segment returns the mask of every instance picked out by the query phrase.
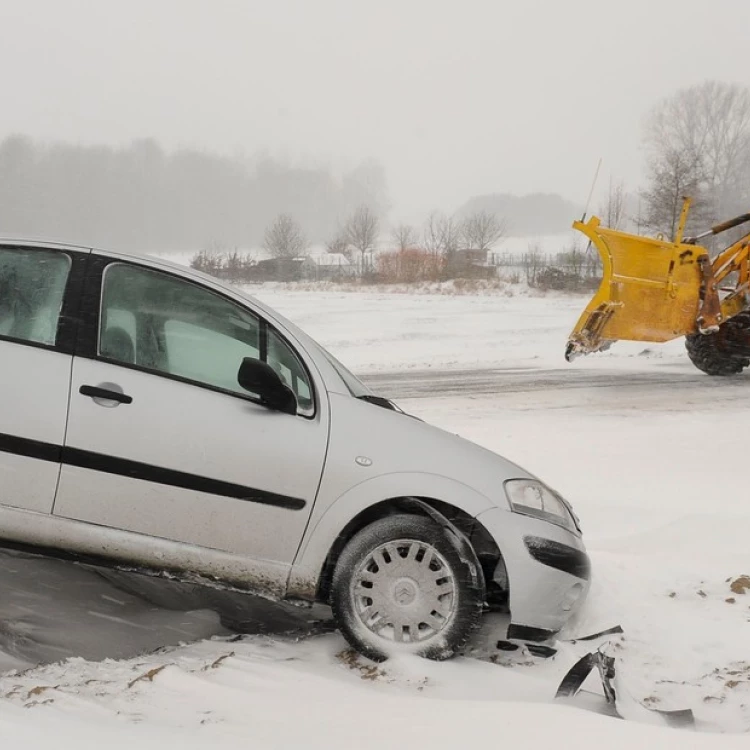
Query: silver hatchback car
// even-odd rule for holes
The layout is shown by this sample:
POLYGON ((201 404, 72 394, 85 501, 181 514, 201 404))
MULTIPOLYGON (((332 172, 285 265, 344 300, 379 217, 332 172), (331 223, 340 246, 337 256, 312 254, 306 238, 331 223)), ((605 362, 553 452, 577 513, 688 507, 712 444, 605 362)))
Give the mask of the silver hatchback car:
POLYGON ((510 609, 508 638, 538 642, 552 637, 586 599, 591 568, 571 505, 535 477, 504 458, 407 415, 387 399, 376 396, 333 357, 289 321, 238 290, 196 272, 158 260, 68 246, 5 242, 0 243, 0 542, 148 572, 160 571, 274 597, 328 602, 345 637, 359 651, 377 660, 402 651, 444 659, 462 650, 488 606, 510 609))

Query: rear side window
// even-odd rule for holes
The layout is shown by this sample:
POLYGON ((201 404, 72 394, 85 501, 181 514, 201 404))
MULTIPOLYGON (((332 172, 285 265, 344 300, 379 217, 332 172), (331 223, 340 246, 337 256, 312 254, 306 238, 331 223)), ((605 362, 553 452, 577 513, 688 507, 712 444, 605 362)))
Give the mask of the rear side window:
POLYGON ((39 344, 54 345, 67 281, 71 265, 71 258, 62 252, 21 248, 9 249, 0 248, 0 336, 39 344))
POLYGON ((248 392, 240 387, 237 377, 242 360, 247 357, 267 361, 294 391, 298 401, 298 413, 308 416, 314 412, 312 393, 308 374, 291 347, 260 319, 240 306, 211 291, 189 282, 157 271, 123 264, 113 264, 105 270, 99 337, 99 354, 109 359, 185 379, 211 387, 247 396, 248 392))

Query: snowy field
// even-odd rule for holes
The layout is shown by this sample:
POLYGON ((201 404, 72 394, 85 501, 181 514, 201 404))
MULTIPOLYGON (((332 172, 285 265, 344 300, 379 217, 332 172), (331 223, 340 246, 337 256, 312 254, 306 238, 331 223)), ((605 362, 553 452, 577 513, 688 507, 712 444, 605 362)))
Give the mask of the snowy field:
POLYGON ((581 618, 561 637, 572 638, 620 623, 626 633, 609 639, 623 684, 636 700, 660 709, 692 708, 698 721, 695 733, 649 725, 650 716, 633 707, 626 722, 552 700, 561 676, 591 644, 560 642, 557 656, 546 661, 522 652, 497 652, 492 646, 503 633, 503 620, 488 621, 474 646, 475 657, 439 664, 408 658, 377 665, 352 657, 338 633, 321 633, 304 638, 262 635, 232 636, 208 608, 163 609, 124 594, 115 584, 71 565, 78 582, 39 589, 32 572, 25 591, 9 592, 13 564, 0 567, 0 600, 14 594, 15 634, 47 644, 46 665, 33 666, 33 648, 21 638, 0 633, 10 670, 0 677, 0 736, 9 747, 180 747, 323 748, 330 749, 493 746, 597 748, 746 748, 750 729, 750 590, 744 591, 740 575, 750 575, 750 504, 744 467, 750 403, 750 376, 720 382, 697 374, 685 357, 681 341, 661 346, 617 345, 608 353, 566 363, 562 356, 567 335, 584 304, 585 298, 519 293, 476 295, 387 294, 375 291, 318 293, 255 288, 254 294, 293 319, 365 379, 396 372, 403 381, 443 371, 492 370, 499 386, 495 392, 434 393, 398 400, 405 410, 501 453, 527 467, 570 498, 581 519, 594 570, 593 588, 581 618), (24 615, 23 596, 47 600, 49 622, 24 615), (515 386, 503 391, 503 372, 515 386), (85 658, 59 659, 76 652, 85 658))

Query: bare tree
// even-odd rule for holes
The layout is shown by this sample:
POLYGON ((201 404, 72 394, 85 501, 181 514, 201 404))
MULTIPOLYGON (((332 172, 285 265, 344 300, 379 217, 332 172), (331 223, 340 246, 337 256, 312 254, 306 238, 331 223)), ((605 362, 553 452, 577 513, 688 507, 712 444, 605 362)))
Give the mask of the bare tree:
POLYGON ((690 194, 694 202, 693 223, 713 223, 745 208, 750 198, 750 89, 739 85, 710 81, 681 90, 659 103, 652 113, 645 134, 645 142, 648 150, 649 186, 643 196, 646 203, 647 224, 660 231, 672 231, 676 223, 674 205, 681 203, 682 194, 690 194))
POLYGON ((461 248, 463 233, 463 223, 457 220, 455 216, 449 216, 439 212, 433 212, 426 221, 423 230, 423 247, 434 257, 440 257, 441 261, 440 265, 443 278, 452 278, 459 269, 460 263, 457 263, 457 252, 461 248))
POLYGON ((290 259, 304 255, 309 245, 305 236, 297 222, 288 214, 283 213, 278 215, 274 221, 266 230, 264 235, 263 248, 276 258, 283 259, 290 259))
POLYGON ((464 246, 469 249, 488 251, 506 234, 506 226, 505 221, 497 217, 495 213, 484 211, 479 211, 466 217, 462 226, 462 237, 464 246))
POLYGON ((617 230, 621 228, 625 218, 625 194, 624 183, 620 180, 614 181, 610 180, 608 194, 605 203, 600 207, 599 214, 606 227, 617 230))
POLYGON ((362 205, 351 215, 344 228, 343 233, 349 247, 359 252, 361 256, 361 270, 364 271, 366 266, 366 256, 376 248, 380 230, 380 224, 378 216, 366 205, 362 205))
POLYGON ((423 230, 423 245, 431 254, 448 256, 460 249, 462 234, 462 225, 455 217, 446 215, 439 212, 432 212, 426 221, 423 230))
POLYGON ((224 268, 226 278, 231 282, 235 283, 241 280, 245 267, 245 257, 235 248, 227 253, 226 252, 224 268))
POLYGON ((229 254, 229 249, 223 242, 214 240, 209 242, 197 253, 192 258, 189 265, 194 269, 213 276, 221 276, 223 271, 226 266, 226 261, 229 254))
POLYGON ((441 234, 439 227, 441 213, 433 212, 429 216, 425 222, 422 235, 422 243, 425 249, 431 254, 436 256, 441 254, 443 249, 442 245, 441 234))
POLYGON ((220 276, 225 263, 225 255, 222 253, 217 253, 207 249, 202 249, 191 258, 190 267, 194 269, 213 276, 220 276))
POLYGON ((573 277, 572 281, 580 281, 582 278, 587 259, 586 254, 580 247, 576 240, 572 244, 563 249, 557 256, 556 262, 563 268, 565 272, 573 277))
POLYGON ((411 225, 405 224, 400 224, 392 229, 391 234, 391 238, 394 244, 399 251, 403 252, 416 246, 418 242, 418 236, 416 230, 411 225))
POLYGON ((692 226, 696 226, 708 212, 708 200, 705 193, 702 165, 690 155, 671 149, 649 164, 649 186, 642 194, 645 205, 645 214, 642 219, 645 226, 670 238, 674 237, 678 224, 684 197, 689 196, 693 199, 692 226))
POLYGON ((348 242, 343 230, 339 229, 336 234, 325 243, 326 249, 328 253, 342 254, 343 255, 348 256, 349 252, 349 247, 348 242))
POLYGON ((539 274, 543 268, 545 263, 545 258, 542 252, 541 247, 538 243, 529 243, 527 252, 522 256, 522 264, 528 286, 536 286, 537 280, 539 274))

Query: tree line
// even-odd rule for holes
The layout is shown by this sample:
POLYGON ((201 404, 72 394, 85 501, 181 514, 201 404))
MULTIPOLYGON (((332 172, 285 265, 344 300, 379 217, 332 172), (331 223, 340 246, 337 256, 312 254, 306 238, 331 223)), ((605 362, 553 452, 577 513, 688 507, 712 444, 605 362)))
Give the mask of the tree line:
MULTIPOLYGON (((502 239, 506 232, 506 223, 495 214, 485 211, 478 211, 460 219, 437 211, 430 214, 424 225, 421 233, 412 225, 400 224, 392 228, 390 234, 391 245, 401 251, 417 248, 421 248, 433 254, 446 255, 462 250, 487 251, 502 239)), ((366 267, 367 256, 378 248, 383 230, 383 223, 378 213, 364 202, 348 215, 345 220, 325 241, 326 250, 331 253, 339 253, 351 260, 358 260, 361 267, 366 267)), ((306 234, 301 224, 291 213, 281 212, 265 229, 261 246, 273 258, 288 259, 307 255, 311 245, 310 237, 306 234)), ((222 249, 215 244, 203 249, 207 251, 222 249)))
MULTIPOLYGON (((594 287, 601 274, 601 265, 597 253, 581 250, 575 243, 555 254, 544 254, 537 244, 531 243, 527 252, 520 255, 490 252, 502 239, 506 230, 505 223, 493 213, 480 211, 459 218, 436 212, 429 216, 420 230, 408 223, 392 227, 388 240, 382 241, 380 220, 366 205, 357 208, 325 245, 329 255, 345 259, 346 266, 340 262, 320 264, 308 257, 310 244, 301 227, 290 214, 282 213, 266 228, 262 247, 271 258, 259 260, 255 253, 213 245, 195 254, 191 261, 192 268, 238 283, 273 280, 292 281, 304 279, 348 281, 361 280, 367 283, 403 283, 448 281, 454 279, 501 279, 514 283, 524 280, 531 286, 546 289, 577 289, 594 287)), ((317 260, 327 255, 315 254, 317 260)))

